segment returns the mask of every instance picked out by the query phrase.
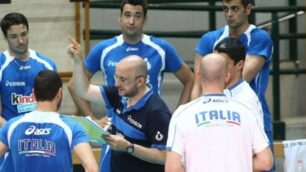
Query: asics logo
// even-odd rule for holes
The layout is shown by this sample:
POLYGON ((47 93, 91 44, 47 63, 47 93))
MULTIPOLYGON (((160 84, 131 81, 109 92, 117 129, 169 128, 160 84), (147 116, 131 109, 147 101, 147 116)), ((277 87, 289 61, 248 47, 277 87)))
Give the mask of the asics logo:
POLYGON ((127 52, 134 51, 138 51, 138 47, 128 47, 126 50, 127 52))
POLYGON ((51 133, 51 128, 36 128, 33 124, 31 127, 30 125, 28 129, 26 129, 25 134, 26 135, 32 135, 30 134, 39 135, 47 135, 51 133))

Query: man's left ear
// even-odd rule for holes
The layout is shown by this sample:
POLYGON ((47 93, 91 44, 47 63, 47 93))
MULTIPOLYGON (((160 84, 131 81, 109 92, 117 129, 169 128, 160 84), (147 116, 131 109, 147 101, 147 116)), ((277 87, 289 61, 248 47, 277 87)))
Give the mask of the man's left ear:
POLYGON ((136 80, 138 86, 140 86, 144 84, 146 84, 145 78, 143 77, 141 77, 136 80))
POLYGON ((246 7, 246 11, 247 15, 250 15, 252 10, 254 6, 250 3, 250 5, 249 3, 246 7))
POLYGON ((60 87, 56 95, 57 100, 58 99, 61 99, 62 97, 62 87, 60 87))
POLYGON ((224 83, 225 81, 225 85, 226 85, 230 82, 231 76, 230 72, 227 72, 225 79, 224 83))
POLYGON ((245 60, 244 62, 244 60, 240 60, 237 65, 238 65, 239 69, 243 69, 244 65, 245 60))

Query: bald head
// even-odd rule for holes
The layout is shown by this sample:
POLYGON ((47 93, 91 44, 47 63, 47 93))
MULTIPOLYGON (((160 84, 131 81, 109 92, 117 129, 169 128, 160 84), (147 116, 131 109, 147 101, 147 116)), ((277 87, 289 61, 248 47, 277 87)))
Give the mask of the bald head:
MULTIPOLYGON (((209 86, 213 85, 214 87, 218 87, 218 88, 224 87, 224 84, 226 80, 227 74, 227 62, 224 57, 223 58, 220 54, 214 53, 206 55, 204 58, 202 58, 200 65, 200 77, 202 82, 204 86, 209 86)), ((222 88, 223 91, 224 88, 222 88)))
POLYGON ((123 68, 128 69, 136 76, 146 76, 147 74, 147 66, 145 61, 140 57, 136 55, 130 55, 132 56, 128 56, 119 61, 117 65, 117 68, 123 68))

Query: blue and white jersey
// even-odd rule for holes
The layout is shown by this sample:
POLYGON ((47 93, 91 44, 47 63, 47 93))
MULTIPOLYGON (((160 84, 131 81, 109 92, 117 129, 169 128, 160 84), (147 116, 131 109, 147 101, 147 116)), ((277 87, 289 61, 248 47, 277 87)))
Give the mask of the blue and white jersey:
POLYGON ((125 57, 132 55, 137 55, 143 58, 147 62, 148 72, 148 81, 153 87, 153 91, 161 95, 163 76, 164 72, 174 72, 178 71, 181 67, 183 63, 182 59, 179 56, 174 47, 164 40, 151 36, 145 35, 144 33, 142 40, 135 44, 129 44, 124 41, 122 35, 100 42, 96 46, 92 48, 88 56, 85 61, 85 66, 89 72, 94 73, 98 71, 102 71, 104 75, 104 80, 106 81, 106 85, 114 85, 115 83, 113 76, 115 73, 115 68, 118 62, 125 57))
POLYGON ((8 121, 0 130, 0 141, 8 147, 9 157, 11 160, 15 170, 19 172, 42 172, 40 171, 49 172, 57 171, 66 172, 72 172, 72 152, 73 147, 81 143, 88 142, 88 138, 86 133, 80 125, 54 112, 45 112, 33 111, 24 115, 16 117, 8 121))
MULTIPOLYGON (((273 49, 272 42, 270 35, 264 30, 260 29, 253 25, 250 25, 248 29, 244 33, 239 36, 239 40, 243 43, 246 49, 246 53, 249 55, 261 56, 261 57, 265 58, 265 63, 262 69, 255 77, 250 83, 251 88, 255 91, 261 103, 263 109, 264 117, 264 123, 265 131, 272 131, 271 114, 268 105, 266 101, 265 94, 267 88, 269 77, 269 69, 272 57, 272 53, 273 49)), ((204 56, 209 53, 213 52, 214 48, 217 44, 219 42, 226 37, 229 37, 229 28, 230 27, 226 26, 218 30, 209 32, 203 35, 195 49, 199 55, 204 56)))
MULTIPOLYGON (((151 90, 144 95, 134 106, 127 108, 127 99, 119 96, 117 88, 113 86, 101 86, 100 88, 102 95, 109 110, 109 115, 112 119, 112 129, 111 133, 116 134, 122 134, 129 142, 149 148, 154 148, 162 150, 166 150, 166 144, 168 132, 168 128, 171 116, 171 114, 166 105, 156 93, 151 90)), ((164 165, 155 164, 144 161, 125 152, 109 150, 111 151, 110 163, 108 163, 102 153, 100 170, 104 172, 106 171, 117 172, 127 171, 140 172, 164 172, 164 165)))
POLYGON ((32 93, 33 83, 34 85, 34 79, 38 72, 45 70, 50 70, 57 71, 55 63, 45 56, 33 50, 29 50, 30 56, 27 61, 22 61, 10 55, 7 50, 0 54, 0 91, 2 106, 2 117, 7 120, 8 120, 14 117, 18 114, 20 115, 25 113, 36 109, 36 102, 32 93))

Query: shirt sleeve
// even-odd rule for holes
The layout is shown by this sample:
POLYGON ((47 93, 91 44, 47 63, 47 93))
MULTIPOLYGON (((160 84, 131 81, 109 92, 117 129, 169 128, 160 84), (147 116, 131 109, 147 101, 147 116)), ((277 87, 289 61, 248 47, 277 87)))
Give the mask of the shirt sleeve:
POLYGON ((98 44, 94 46, 90 51, 84 62, 84 65, 87 70, 93 74, 100 70, 100 62, 103 49, 102 45, 100 44, 98 44))
POLYGON ((8 131, 9 125, 7 122, 5 125, 0 128, 0 141, 8 147, 8 142, 7 133, 8 131))
POLYGON ((150 118, 148 120, 149 122, 147 130, 147 135, 150 140, 152 144, 151 147, 159 149, 164 150, 166 149, 166 145, 168 134, 168 129, 171 115, 169 111, 160 109, 161 110, 156 110, 151 112, 150 118))
POLYGON ((168 72, 174 72, 174 73, 178 71, 181 67, 183 63, 184 63, 182 59, 179 55, 175 48, 169 43, 165 41, 164 43, 166 54, 165 60, 166 62, 165 71, 168 72))
POLYGON ((72 147, 76 146, 76 145, 81 143, 85 143, 89 142, 89 140, 86 132, 85 131, 79 124, 75 123, 73 129, 72 147))
POLYGON ((271 38, 269 34, 263 30, 255 29, 253 32, 251 41, 247 50, 247 54, 252 55, 265 57, 264 58, 268 61, 271 57, 272 53, 272 48, 273 46, 271 38))
POLYGON ((269 141, 262 127, 260 127, 260 126, 257 119, 255 119, 255 116, 253 116, 254 122, 252 126, 253 127, 252 140, 252 149, 254 153, 257 153, 261 151, 265 148, 269 146, 269 141))
POLYGON ((167 151, 173 151, 183 156, 184 149, 183 151, 184 145, 184 141, 183 137, 182 132, 178 126, 179 118, 178 120, 179 113, 180 115, 180 110, 182 106, 182 104, 174 113, 171 118, 169 126, 168 136, 167 145, 167 151))
POLYGON ((118 103, 119 102, 121 101, 121 97, 119 95, 117 88, 114 86, 100 86, 100 90, 102 95, 107 108, 109 109, 110 108, 115 107, 118 103))
POLYGON ((199 43, 197 44, 195 49, 196 53, 197 53, 203 57, 204 56, 208 54, 213 52, 214 44, 216 40, 213 36, 213 33, 211 32, 207 32, 209 33, 204 34, 200 39, 199 43))

